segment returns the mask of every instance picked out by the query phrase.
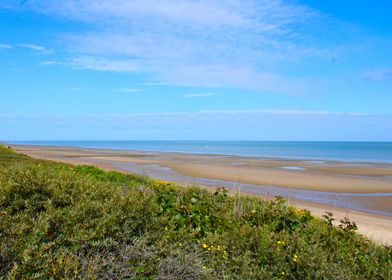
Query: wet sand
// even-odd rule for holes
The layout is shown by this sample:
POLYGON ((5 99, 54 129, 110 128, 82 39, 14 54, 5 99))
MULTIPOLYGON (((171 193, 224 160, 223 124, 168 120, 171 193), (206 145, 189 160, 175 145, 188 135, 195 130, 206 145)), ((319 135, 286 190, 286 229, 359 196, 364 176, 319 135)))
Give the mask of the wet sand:
POLYGON ((307 208, 318 216, 322 216, 326 210, 334 212, 337 221, 346 216, 357 222, 361 233, 382 243, 392 244, 392 164, 388 163, 321 161, 231 156, 177 153, 130 151, 91 149, 18 145, 11 145, 15 150, 37 158, 41 158, 77 164, 93 164, 107 170, 118 170, 139 173, 144 173, 150 176, 182 183, 195 183, 213 188, 223 185, 232 190, 239 190, 244 193, 265 196, 282 195, 288 198, 290 202, 298 207, 307 208), (377 213, 382 215, 370 214, 377 213))

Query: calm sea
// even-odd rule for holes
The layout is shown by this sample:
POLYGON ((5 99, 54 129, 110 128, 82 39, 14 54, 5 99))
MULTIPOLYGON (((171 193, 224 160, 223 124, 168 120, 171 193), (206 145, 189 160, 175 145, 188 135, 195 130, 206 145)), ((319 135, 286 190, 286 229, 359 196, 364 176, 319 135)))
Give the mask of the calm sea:
POLYGON ((15 144, 44 145, 89 148, 119 149, 126 150, 154 151, 175 152, 211 154, 237 155, 246 156, 257 156, 322 160, 364 161, 381 162, 392 162, 392 142, 303 142, 269 141, 14 141, 15 144))

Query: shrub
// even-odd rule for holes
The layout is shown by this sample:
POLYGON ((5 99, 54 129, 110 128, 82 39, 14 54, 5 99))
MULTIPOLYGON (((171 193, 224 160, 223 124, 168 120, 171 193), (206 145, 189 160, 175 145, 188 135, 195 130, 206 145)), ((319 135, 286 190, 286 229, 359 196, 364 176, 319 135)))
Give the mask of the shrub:
POLYGON ((346 219, 341 221, 340 227, 334 227, 331 222, 333 217, 328 213, 323 220, 314 218, 309 211, 287 207, 283 198, 279 197, 271 201, 228 194, 224 188, 213 193, 197 187, 183 188, 170 183, 141 176, 116 172, 106 172, 92 166, 78 166, 33 159, 13 152, 0 146, 0 278, 19 279, 60 279, 65 278, 120 279, 124 278, 137 279, 390 279, 391 271, 392 248, 377 245, 357 234, 355 223, 346 219))

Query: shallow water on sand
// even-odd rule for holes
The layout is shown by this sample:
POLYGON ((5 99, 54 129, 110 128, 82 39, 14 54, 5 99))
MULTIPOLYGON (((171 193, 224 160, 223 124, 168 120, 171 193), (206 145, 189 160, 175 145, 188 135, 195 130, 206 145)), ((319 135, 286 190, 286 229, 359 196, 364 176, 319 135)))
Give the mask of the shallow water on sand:
POLYGON ((348 209, 362 211, 370 213, 383 215, 392 217, 392 205, 386 208, 375 205, 365 198, 386 197, 392 197, 392 193, 362 193, 358 194, 315 191, 311 190, 291 189, 277 187, 248 184, 203 178, 198 178, 182 175, 167 167, 163 167, 159 165, 144 165, 125 162, 109 162, 114 166, 122 170, 145 175, 164 180, 187 184, 196 184, 217 187, 224 187, 231 190, 252 194, 267 196, 282 196, 288 199, 298 199, 306 201, 324 204, 332 206, 348 208, 348 209))

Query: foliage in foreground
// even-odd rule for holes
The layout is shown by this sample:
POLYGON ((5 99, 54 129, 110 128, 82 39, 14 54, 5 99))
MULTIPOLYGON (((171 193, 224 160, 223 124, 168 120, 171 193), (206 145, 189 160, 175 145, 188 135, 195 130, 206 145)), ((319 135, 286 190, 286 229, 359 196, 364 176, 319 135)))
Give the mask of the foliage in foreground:
POLYGON ((181 188, 169 183, 134 175, 103 171, 92 166, 74 166, 29 158, 0 146, 0 279, 59 279, 63 278, 104 279, 311 279, 391 279, 392 249, 376 245, 355 233, 355 227, 347 220, 339 227, 332 226, 329 215, 324 221, 312 217, 308 211, 287 207, 282 197, 272 201, 236 196, 229 196, 224 189, 218 189, 214 194, 199 188, 181 188))

